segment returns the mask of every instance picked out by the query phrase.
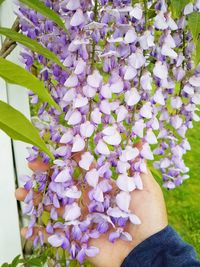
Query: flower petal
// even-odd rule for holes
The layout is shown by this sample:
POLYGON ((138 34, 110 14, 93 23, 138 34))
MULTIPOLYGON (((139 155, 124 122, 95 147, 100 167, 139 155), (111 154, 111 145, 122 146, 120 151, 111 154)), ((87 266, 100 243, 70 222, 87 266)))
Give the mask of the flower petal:
POLYGON ((82 154, 81 159, 79 162, 79 166, 83 169, 88 171, 89 170, 92 163, 94 159, 94 156, 89 152, 84 152, 86 153, 82 154))
POLYGON ((70 172, 70 169, 68 168, 66 168, 60 172, 56 177, 54 181, 58 183, 61 183, 69 181, 72 179, 70 172))
POLYGON ((120 189, 126 192, 130 192, 134 190, 136 188, 135 183, 133 178, 126 175, 126 174, 123 174, 119 175, 117 180, 116 183, 119 188, 120 189))
POLYGON ((116 198, 116 202, 118 206, 122 211, 129 212, 129 207, 131 199, 131 197, 129 193, 127 192, 119 192, 121 193, 117 194, 116 198))
POLYGON ((72 150, 70 151, 74 152, 78 152, 83 150, 85 146, 85 142, 83 138, 79 135, 76 135, 73 140, 73 143, 72 150))
POLYGON ((90 186, 95 188, 97 185, 99 181, 99 174, 97 170, 95 169, 91 169, 93 170, 88 171, 85 176, 85 178, 87 182, 90 186))
POLYGON ((71 221, 75 220, 79 218, 81 214, 81 210, 77 203, 73 203, 73 204, 65 206, 65 211, 63 217, 65 220, 66 221, 71 221))

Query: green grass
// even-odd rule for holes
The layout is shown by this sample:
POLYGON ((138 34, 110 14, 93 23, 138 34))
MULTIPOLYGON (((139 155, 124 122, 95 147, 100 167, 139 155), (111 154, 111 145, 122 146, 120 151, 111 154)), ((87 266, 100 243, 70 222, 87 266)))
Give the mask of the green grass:
POLYGON ((188 137, 191 145, 192 146, 192 150, 188 152, 185 158, 187 164, 190 168, 190 179, 186 180, 183 185, 171 191, 167 191, 166 189, 163 189, 167 206, 169 218, 169 224, 175 228, 186 242, 190 243, 196 250, 199 258, 200 258, 200 123, 195 125, 194 129, 190 130, 188 137))

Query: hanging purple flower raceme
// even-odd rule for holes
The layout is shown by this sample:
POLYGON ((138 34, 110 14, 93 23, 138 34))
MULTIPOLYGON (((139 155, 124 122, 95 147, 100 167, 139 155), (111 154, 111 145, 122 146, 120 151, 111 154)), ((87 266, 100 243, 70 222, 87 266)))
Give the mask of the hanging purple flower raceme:
MULTIPOLYGON (((91 257, 99 253, 98 249, 89 245, 89 240, 112 230, 108 238, 111 243, 120 238, 131 242, 132 238, 124 229, 127 223, 140 224, 140 219, 129 210, 132 191, 143 189, 141 174, 147 172, 146 160, 154 160, 154 167, 161 170, 165 188, 171 189, 181 184, 188 176, 188 169, 182 157, 190 148, 186 135, 188 129, 193 128, 193 121, 199 121, 197 104, 200 104, 200 67, 195 68, 192 55, 194 48, 193 38, 186 26, 187 16, 194 10, 199 12, 199 3, 185 7, 182 17, 175 21, 172 17, 167 4, 164 0, 157 1, 155 8, 155 16, 149 17, 145 14, 152 3, 145 4, 139 3, 132 5, 132 1, 86 0, 53 1, 49 0, 44 3, 59 14, 68 29, 68 34, 39 14, 20 5, 18 12, 22 33, 36 40, 56 54, 69 71, 66 72, 59 66, 40 55, 26 50, 22 54, 22 59, 29 71, 36 70, 36 74, 45 84, 52 96, 62 109, 62 113, 44 103, 40 103, 37 96, 30 94, 31 103, 39 113, 32 119, 56 159, 50 164, 49 158, 34 147, 30 152, 29 162, 41 157, 46 167, 29 177, 25 177, 25 188, 30 191, 25 200, 27 204, 25 211, 31 218, 28 229, 27 237, 32 236, 34 227, 44 213, 45 206, 51 206, 46 230, 49 235, 48 242, 54 247, 60 247, 68 251, 71 259, 77 259, 81 264, 87 256, 91 257), (36 190, 43 194, 40 203, 36 208, 33 202, 33 194, 36 190), (64 213, 57 212, 62 205, 64 213)), ((40 231, 34 241, 35 247, 39 243, 43 246, 44 240, 43 235, 40 231)))

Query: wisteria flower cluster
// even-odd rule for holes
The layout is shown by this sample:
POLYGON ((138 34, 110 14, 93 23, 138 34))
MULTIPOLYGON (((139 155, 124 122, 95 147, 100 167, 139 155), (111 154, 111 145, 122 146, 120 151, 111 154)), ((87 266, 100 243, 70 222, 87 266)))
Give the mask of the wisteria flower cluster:
MULTIPOLYGON (((187 130, 193 127, 193 121, 199 121, 197 104, 200 104, 200 67, 194 65, 193 54, 195 46, 193 37, 187 26, 187 16, 193 12, 200 12, 200 1, 186 5, 180 17, 175 20, 165 0, 137 2, 128 0, 45 0, 45 5, 56 11, 65 23, 68 33, 64 31, 40 14, 21 5, 18 12, 22 32, 54 52, 67 68, 68 72, 40 55, 27 50, 23 50, 22 57, 27 69, 33 72, 44 81, 52 96, 62 109, 62 113, 40 101, 36 95, 30 94, 32 108, 38 112, 32 120, 55 157, 53 162, 35 147, 31 148, 28 162, 40 158, 47 166, 46 170, 35 172, 32 177, 24 176, 25 182, 24 186, 29 192, 25 200, 26 204, 25 213, 31 216, 27 238, 33 235, 33 227, 39 223, 46 205, 51 205, 46 231, 50 236, 47 241, 54 247, 60 247, 68 251, 70 259, 76 259, 82 264, 86 256, 93 257, 99 252, 97 248, 88 245, 89 240, 110 231, 109 241, 113 242, 119 238, 129 241, 133 238, 124 229, 127 223, 140 224, 140 218, 129 210, 131 191, 143 189, 141 174, 147 172, 146 160, 154 160, 154 167, 161 171, 165 187, 171 190, 188 178, 188 168, 184 162, 183 157, 190 145, 186 137, 187 130), (38 207, 33 206, 33 191, 41 192, 43 197, 38 207), (66 208, 61 218, 56 210, 62 206, 66 208)), ((39 233, 34 242, 34 246, 44 243, 43 233, 39 233)))

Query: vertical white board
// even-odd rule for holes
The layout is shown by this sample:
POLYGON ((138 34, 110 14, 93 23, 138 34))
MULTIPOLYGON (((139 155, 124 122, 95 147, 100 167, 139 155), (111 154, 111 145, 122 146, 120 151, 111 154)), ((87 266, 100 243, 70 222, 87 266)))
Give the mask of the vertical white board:
MULTIPOLYGON (((17 204, 14 193, 15 193, 15 179, 12 153, 11 142, 10 138, 0 130, 0 265, 4 262, 10 262, 16 255, 21 254, 21 244, 19 224, 17 204)), ((6 102, 7 100, 6 83, 0 78, 0 99, 6 102)))
MULTIPOLYGON (((20 232, 18 215, 17 204, 14 194, 16 186, 15 182, 14 165, 14 160, 17 172, 17 178, 22 174, 29 173, 26 163, 27 152, 26 148, 28 145, 21 142, 14 141, 13 146, 14 154, 12 154, 11 139, 0 130, 0 265, 4 262, 10 262, 17 255, 22 253, 20 232)), ((20 88, 13 85, 7 84, 2 80, 0 80, 0 99, 12 105, 24 114, 28 118, 30 118, 28 99, 26 89, 20 88)), ((13 23, 15 19, 14 10, 16 10, 16 2, 13 0, 6 0, 0 8, 0 25, 6 27, 10 27, 13 23)), ((17 49, 7 58, 10 60, 19 63, 19 52, 17 49)))

